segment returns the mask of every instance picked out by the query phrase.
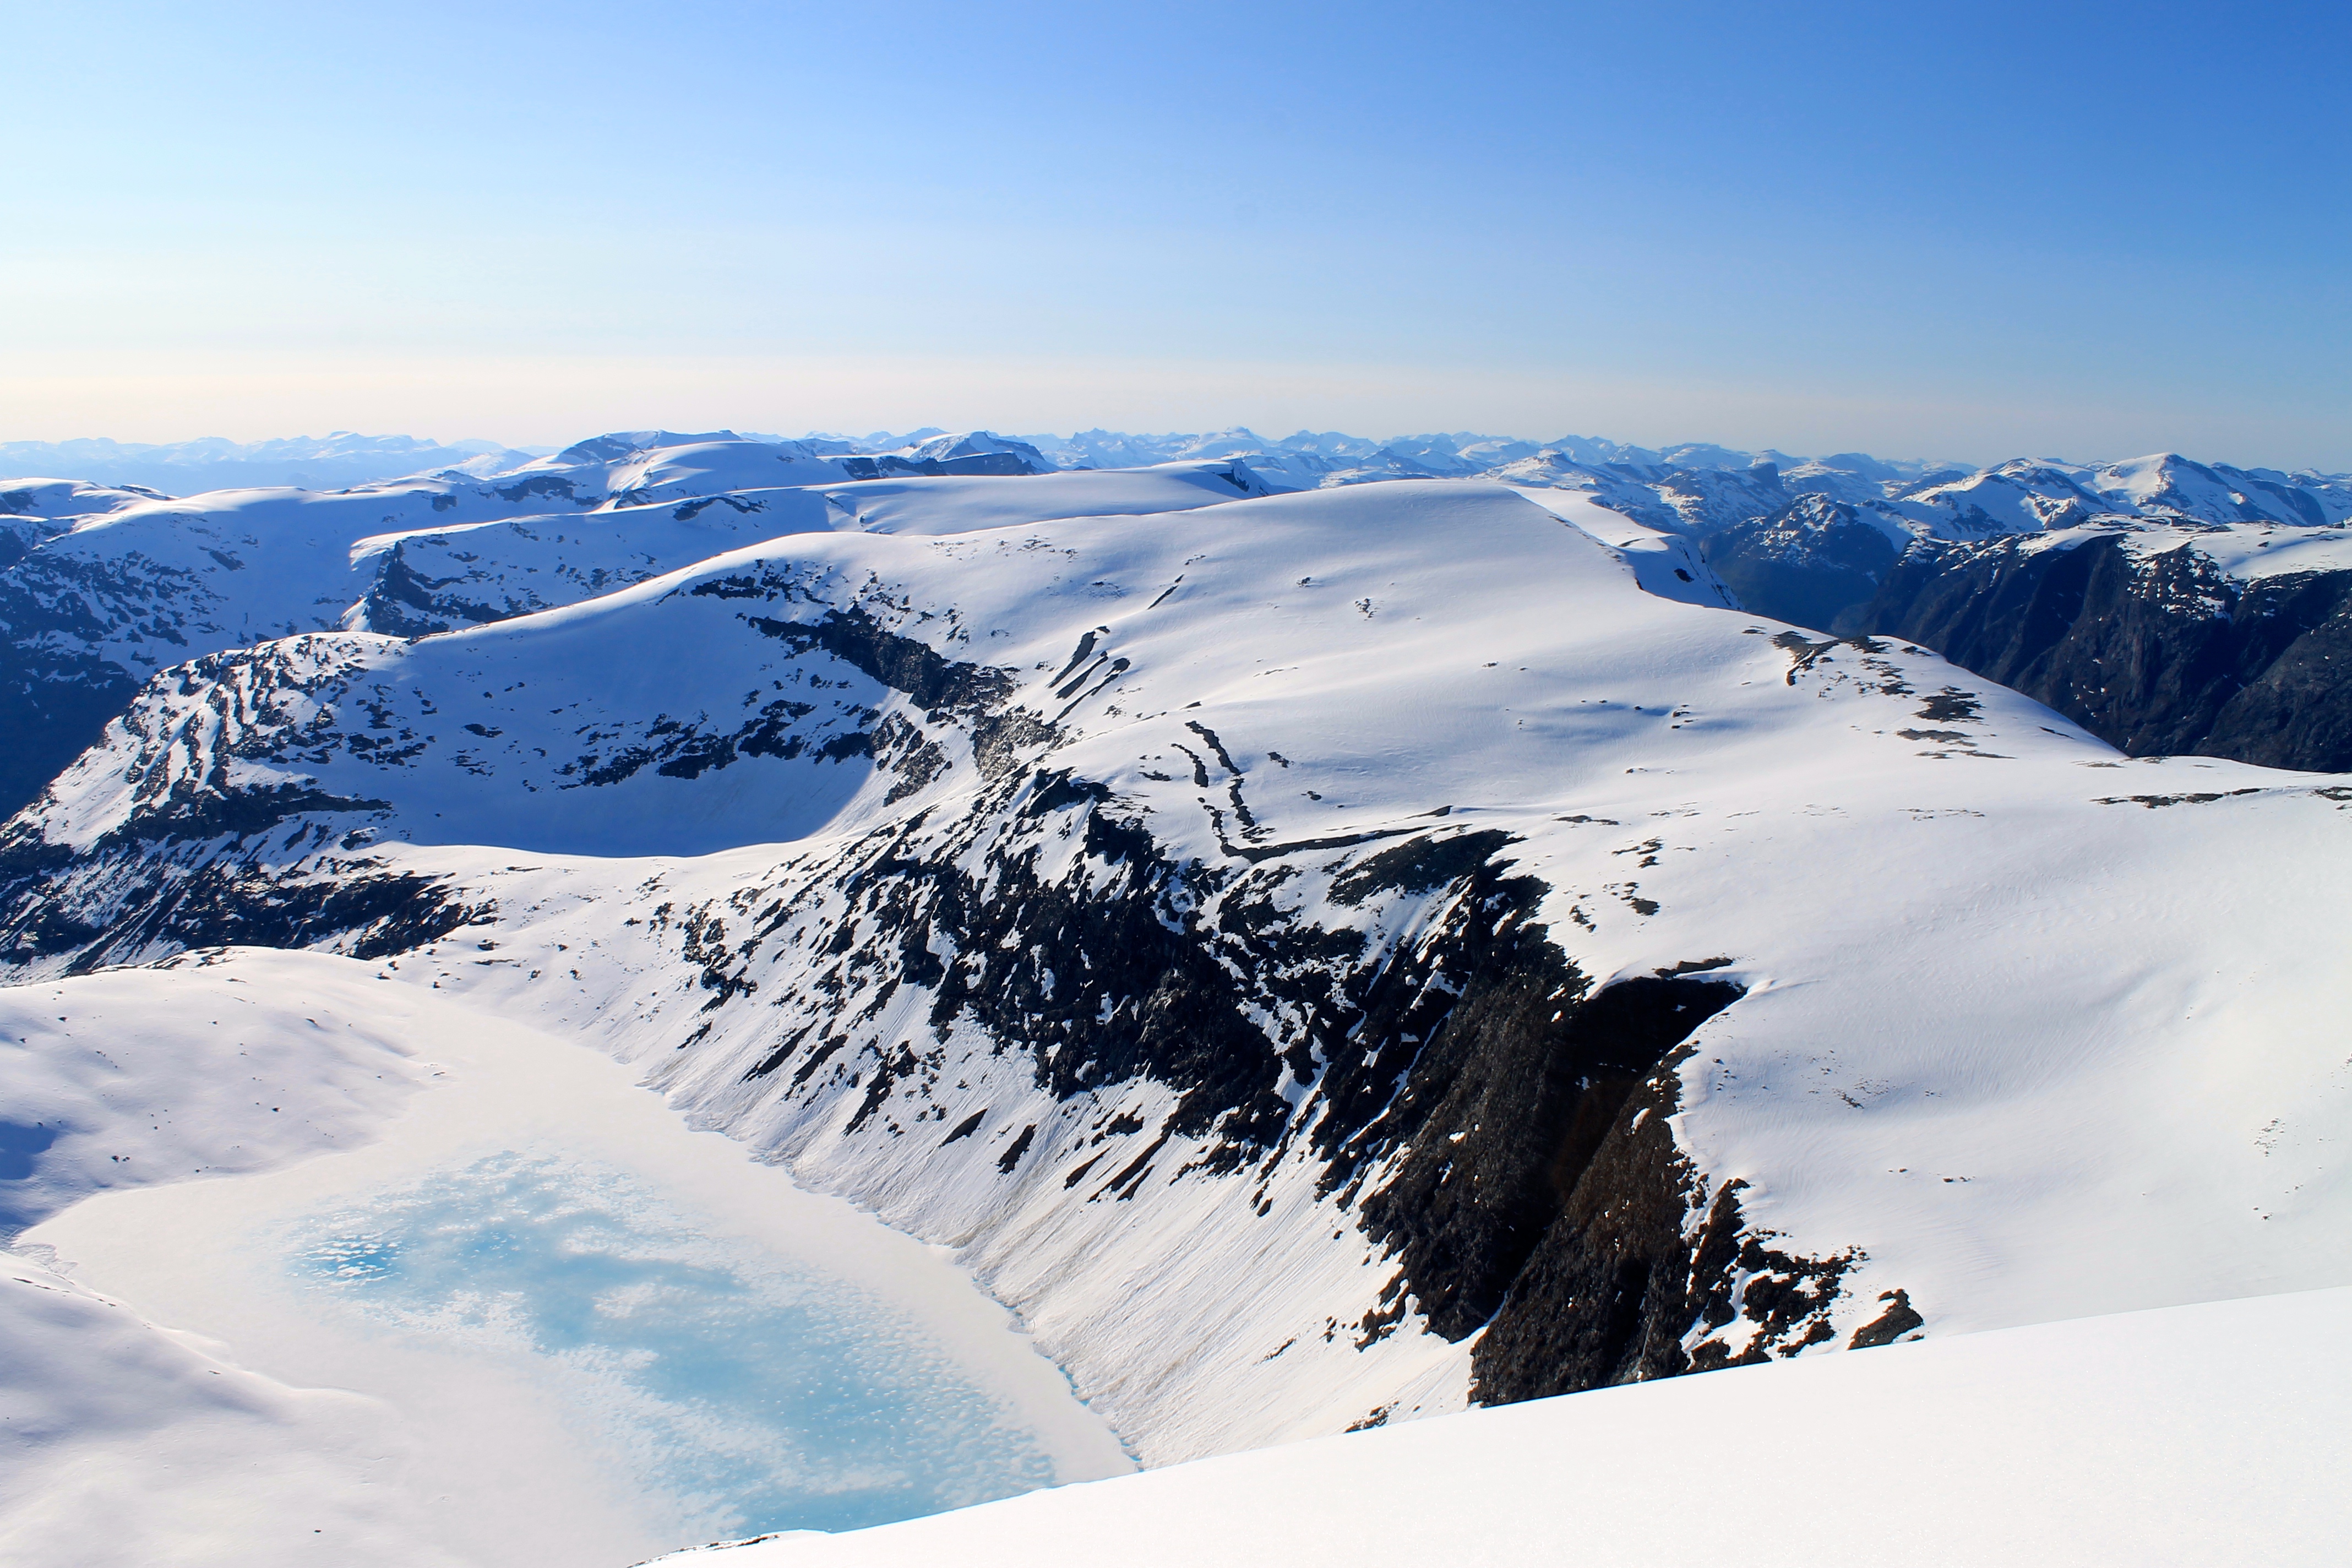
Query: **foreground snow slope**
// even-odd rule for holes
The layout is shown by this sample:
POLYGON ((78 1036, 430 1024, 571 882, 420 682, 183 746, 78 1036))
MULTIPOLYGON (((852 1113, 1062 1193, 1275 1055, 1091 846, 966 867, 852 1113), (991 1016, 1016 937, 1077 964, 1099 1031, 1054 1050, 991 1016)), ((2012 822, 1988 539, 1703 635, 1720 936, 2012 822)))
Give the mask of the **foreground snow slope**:
POLYGON ((803 1533, 660 1560, 681 1568, 1076 1568, 1109 1561, 1133 1568, 1193 1568, 1202 1563, 1282 1563, 1286 1568, 1412 1568, 1444 1562, 1491 1568, 1921 1565, 2062 1568, 2233 1563, 2320 1567, 2339 1563, 2352 1522, 2352 1436, 2342 1417, 2352 1400, 2352 1290, 2334 1289, 2067 1321, 1847 1357, 1606 1390, 1176 1467, 839 1536, 803 1533))
POLYGON ((2192 759, 2131 763, 2050 711, 1904 643, 1832 640, 1640 590, 1668 555, 1617 551, 1500 486, 1423 481, 1241 500, 1156 517, 1078 518, 949 533, 797 533, 567 608, 415 641, 346 632, 292 638, 170 671, 1 840, 19 973, 34 975, 224 941, 328 947, 614 1049, 683 1109, 917 1235, 955 1245, 1149 1463, 1689 1369, 2347 1279, 2352 1081, 2338 1027, 2352 997, 2336 936, 2352 919, 2352 781, 2192 759))
POLYGON ((383 1412, 374 1402, 331 1389, 298 1388, 246 1369, 198 1339, 152 1327, 117 1300, 82 1286, 34 1258, 0 1254, 0 1560, 29 1568, 275 1568, 309 1563, 414 1568, 478 1568, 411 1529, 381 1481, 402 1468, 383 1452, 383 1412))

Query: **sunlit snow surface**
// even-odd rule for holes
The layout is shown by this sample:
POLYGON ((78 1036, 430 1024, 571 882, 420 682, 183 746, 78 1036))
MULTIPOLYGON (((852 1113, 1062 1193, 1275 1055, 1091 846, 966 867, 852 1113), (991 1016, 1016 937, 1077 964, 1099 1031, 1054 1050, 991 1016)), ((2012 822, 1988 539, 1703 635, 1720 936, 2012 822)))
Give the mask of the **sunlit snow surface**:
POLYGON ((384 1327, 520 1363, 572 1408, 646 1484, 668 1494, 715 1534, 860 1527, 971 1504, 1053 1484, 1053 1464, 1034 1440, 880 1300, 740 1244, 717 1241, 624 1173, 553 1155, 505 1153, 388 1190, 368 1205, 325 1214, 287 1233, 287 1254, 296 1276, 384 1327))

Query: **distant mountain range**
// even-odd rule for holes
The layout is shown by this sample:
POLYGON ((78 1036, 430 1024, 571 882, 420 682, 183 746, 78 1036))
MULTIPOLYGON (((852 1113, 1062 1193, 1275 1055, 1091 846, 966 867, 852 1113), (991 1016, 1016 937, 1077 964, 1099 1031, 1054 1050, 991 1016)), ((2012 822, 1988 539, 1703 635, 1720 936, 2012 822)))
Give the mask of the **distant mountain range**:
POLYGON ((518 449, 483 439, 440 443, 401 436, 366 436, 337 431, 325 437, 301 437, 238 443, 214 437, 173 444, 126 443, 102 437, 58 442, 0 442, 0 474, 74 477, 101 485, 143 487, 173 495, 254 486, 333 489, 427 470, 460 468, 472 472, 494 472, 527 462, 546 449, 518 449))
MULTIPOLYGON (((2126 465, 2018 460, 1980 470, 1958 462, 1886 459, 1854 451, 1807 458, 1771 449, 1751 452, 1699 441, 1651 447, 1575 435, 1542 441, 1465 430, 1378 438, 1305 430, 1277 438, 1238 426, 1205 433, 1135 434, 1095 428, 1067 436, 949 432, 938 427, 853 436, 819 432, 802 437, 723 431, 701 438, 653 430, 598 437, 648 447, 699 439, 746 440, 829 456, 934 458, 963 442, 1017 455, 1035 468, 1106 468, 1241 458, 1273 482, 1301 489, 1393 478, 1496 476, 1531 483, 1575 468, 1702 471, 1777 481, 1785 494, 1827 493, 1847 501, 1888 500, 1988 474, 2068 499, 2066 479, 2108 476, 2084 487, 2100 499, 2166 501, 2162 483, 2143 487, 2126 465)), ((173 496, 242 487, 333 489, 450 469, 491 478, 556 455, 556 448, 511 447, 483 439, 440 441, 336 431, 324 437, 299 437, 238 443, 215 437, 167 445, 91 438, 56 442, 0 442, 0 475, 68 477, 104 486, 145 488, 173 496)), ((2226 489, 2255 489, 2293 509, 2290 490, 2333 494, 2332 519, 2352 508, 2351 475, 2195 466, 2226 489)))

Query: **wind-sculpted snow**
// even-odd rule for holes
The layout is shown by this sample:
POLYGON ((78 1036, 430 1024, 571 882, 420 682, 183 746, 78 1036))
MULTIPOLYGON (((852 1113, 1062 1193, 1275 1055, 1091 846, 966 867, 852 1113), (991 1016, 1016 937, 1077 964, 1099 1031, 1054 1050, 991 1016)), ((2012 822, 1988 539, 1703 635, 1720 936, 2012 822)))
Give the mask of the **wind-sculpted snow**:
POLYGON ((83 480, 18 479, 0 480, 0 568, 11 564, 37 544, 88 520, 160 498, 156 492, 139 489, 110 488, 83 480))
POLYGON ((919 1235, 954 1245, 1150 1462, 1457 1407, 1821 1350, 2332 1279, 2345 1200, 2334 1161, 2352 1121, 2334 1022, 2350 997, 2328 932, 2348 914, 2347 784, 2194 759, 2131 763, 2047 710, 1899 640, 1830 638, 1732 611, 1641 591, 1681 557, 1611 536, 1579 496, 1426 480, 1273 496, 1162 512, 919 532, 897 489, 856 515, 899 531, 793 532, 579 604, 422 639, 316 632, 168 670, 1 840, 11 960, 26 978, 232 941, 337 950, 609 1047, 685 1110, 919 1235))

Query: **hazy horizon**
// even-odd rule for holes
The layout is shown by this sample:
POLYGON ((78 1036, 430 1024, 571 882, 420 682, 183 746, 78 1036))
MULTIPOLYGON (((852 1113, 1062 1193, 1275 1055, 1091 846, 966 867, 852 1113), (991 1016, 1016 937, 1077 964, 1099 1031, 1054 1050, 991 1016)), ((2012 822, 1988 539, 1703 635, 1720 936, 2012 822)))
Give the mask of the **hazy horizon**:
MULTIPOLYGON (((729 432, 750 439, 840 439, 866 442, 961 430, 982 431, 1016 440, 1068 439, 1093 429, 1154 441, 1212 436, 1244 428, 1275 445, 1304 436, 1341 436, 1384 444, 1434 435, 1470 434, 1537 445, 1570 440, 1603 441, 1664 452, 1692 447, 1717 447, 1757 456, 1807 459, 1857 454, 1894 464, 1958 467, 1975 470, 2018 459, 2087 468, 2168 453, 2198 462, 2252 469, 2279 468, 2228 454, 2165 447, 2084 454, 2019 451, 1979 460, 1948 454, 1872 450, 1852 442, 1810 451, 1744 447, 1704 437, 1686 436, 1654 441, 1631 440, 1607 430, 1563 431, 1542 437, 1506 429, 1478 430, 1458 424, 1381 434, 1300 426, 1284 433, 1234 421, 1164 429, 1117 430, 1101 424, 1068 426, 1051 431, 1003 424, 944 426, 935 422, 865 429, 837 423, 797 431, 757 431, 743 424, 692 425, 671 421, 573 433, 560 440, 511 442, 477 434, 450 437, 417 436, 412 432, 331 429, 322 436, 274 434, 242 438, 212 433, 167 441, 145 441, 90 434, 48 440, 17 437, 0 428, 0 464, 16 447, 110 443, 135 458, 146 452, 223 440, 244 449, 273 443, 327 442, 341 437, 360 441, 408 441, 446 450, 512 451, 534 457, 551 455, 583 440, 626 431, 661 430, 675 434, 729 432)), ((2316 472, 2330 477, 2346 477, 2335 471, 2302 465, 2284 472, 2316 472)), ((90 475, 60 473, 37 477, 87 479, 90 475)), ((0 478, 28 478, 32 475, 0 474, 0 478)))
POLYGON ((2319 72, 2352 38, 2341 10, 1973 6, 1488 5, 1465 15, 1402 5, 1194 6, 1177 13, 1038 4, 986 17, 933 3, 831 10, 422 1, 388 19, 263 0, 194 12, 124 3, 26 13, 16 20, 15 226, 0 265, 0 423, 16 437, 166 440, 318 427, 494 429, 525 446, 645 426, 1213 428, 1601 430, 1651 447, 1700 432, 1742 449, 1933 453, 1979 464, 2021 453, 2212 453, 2252 466, 2352 469, 2352 388, 2344 373, 2352 162, 2319 72))

